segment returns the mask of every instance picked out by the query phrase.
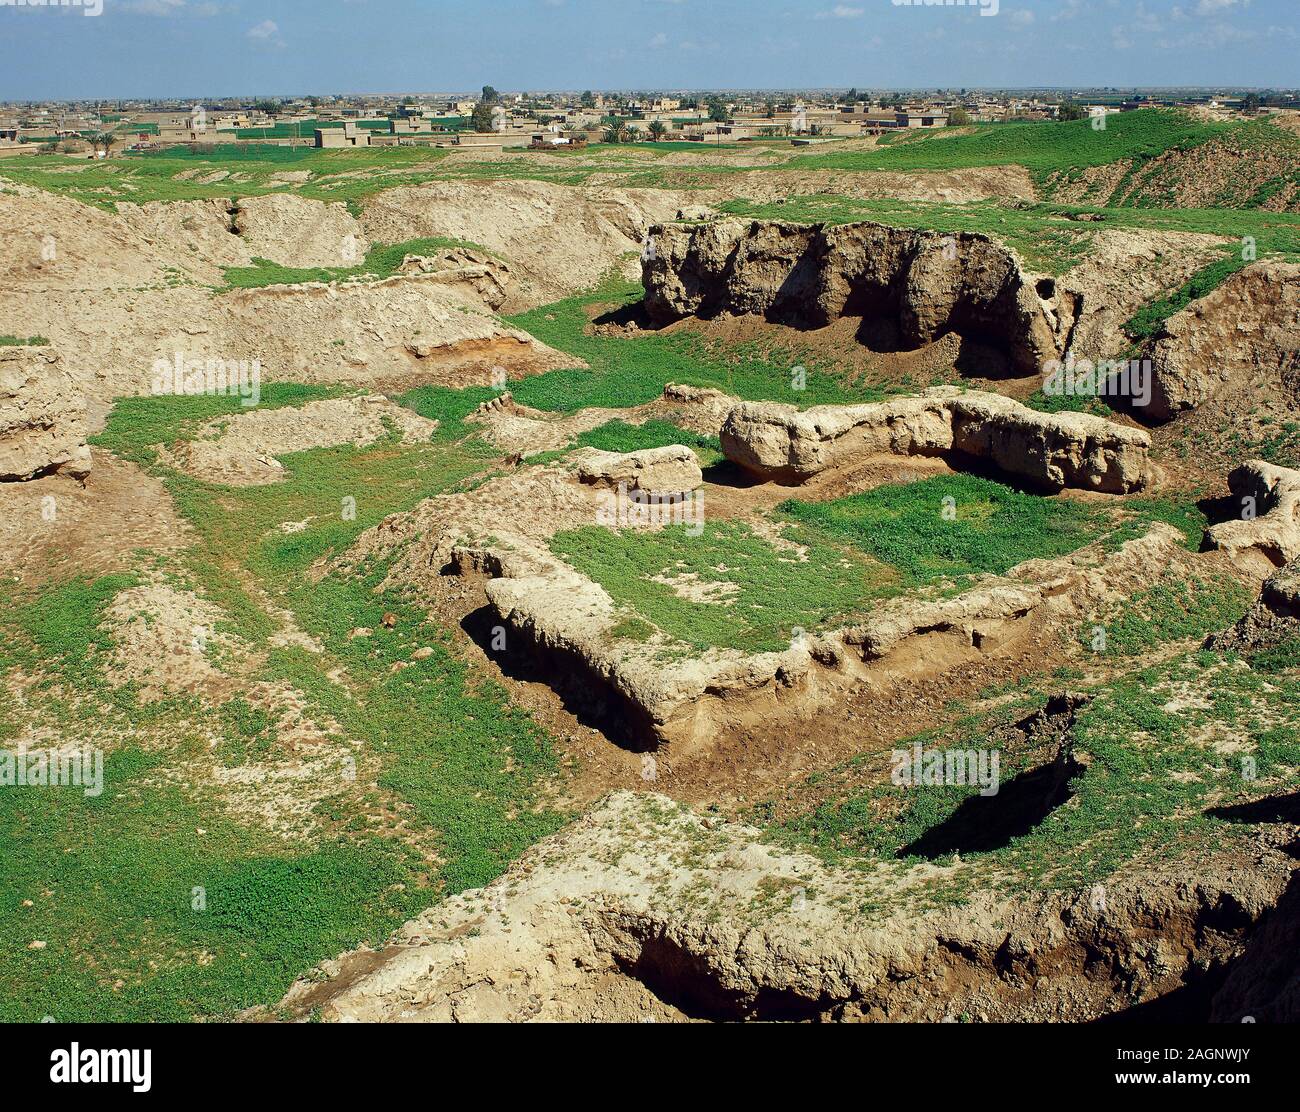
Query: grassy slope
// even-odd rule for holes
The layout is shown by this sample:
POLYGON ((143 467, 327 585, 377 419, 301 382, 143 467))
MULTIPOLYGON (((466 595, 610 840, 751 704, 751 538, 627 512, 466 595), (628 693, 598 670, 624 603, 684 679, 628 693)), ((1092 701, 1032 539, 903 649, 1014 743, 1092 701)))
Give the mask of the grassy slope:
POLYGON ((278 284, 342 281, 353 278, 380 280, 391 277, 397 273, 407 255, 431 255, 453 248, 466 248, 491 254, 486 248, 472 242, 442 237, 425 237, 390 245, 376 244, 371 247, 363 261, 351 267, 305 268, 287 267, 265 259, 255 259, 252 267, 230 267, 225 270, 226 286, 221 290, 255 288, 278 284))
MULTIPOLYGON (((1276 682, 1279 667, 1293 676, 1300 657, 1291 649, 1278 660, 1260 659, 1243 668, 1210 653, 1188 653, 1104 684, 1080 714, 1074 732, 1075 749, 1088 763, 1069 785, 1073 797, 1033 827, 996 846, 961 854, 987 880, 1023 887, 1077 887, 1103 882, 1134 859, 1160 862, 1237 842, 1245 848, 1253 834, 1249 825, 1238 825, 1218 810, 1269 793, 1285 793, 1300 784, 1300 695, 1294 685, 1276 682), (1241 757, 1255 758, 1254 777, 1241 757)), ((897 787, 889 784, 889 754, 872 754, 819 778, 819 804, 794 806, 794 812, 771 829, 777 837, 811 847, 833 860, 873 860, 912 855, 917 839, 952 819, 961 808, 979 808, 975 790, 958 787, 897 787)), ((1041 682, 999 709, 957 719, 952 726, 897 744, 901 750, 916 741, 933 748, 977 748, 988 745, 996 729, 1040 708, 1046 686, 1041 682)), ((1003 750, 1001 773, 1003 788, 1025 767, 1019 754, 1003 750)), ((1221 625, 1241 611, 1237 604, 1222 599, 1214 616, 1221 625)))
MULTIPOLYGON (((547 739, 498 689, 475 678, 421 609, 376 588, 383 568, 313 582, 306 569, 385 516, 474 475, 490 458, 481 445, 378 446, 369 450, 323 449, 285 457, 289 480, 271 487, 231 491, 167 473, 168 489, 195 529, 193 546, 163 570, 227 608, 229 629, 264 650, 273 625, 250 591, 262 588, 326 648, 320 657, 297 648, 270 649, 253 679, 289 682, 302 693, 313 718, 336 720, 373 767, 377 789, 340 790, 315 808, 321 831, 316 842, 296 849, 226 815, 207 782, 181 786, 166 770, 207 749, 207 734, 216 729, 225 762, 237 767, 254 754, 272 764, 289 759, 244 702, 215 715, 185 698, 140 707, 131 688, 114 689, 105 681, 106 635, 98 628, 103 607, 133 577, 64 584, 4 600, 0 673, 16 666, 50 677, 29 692, 27 711, 72 738, 130 738, 111 747, 106 762, 109 786, 98 801, 64 792, 0 792, 0 840, 7 858, 0 896, 11 909, 30 898, 35 906, 0 920, 0 1019, 181 1019, 225 1016, 247 1005, 273 1001, 301 970, 362 940, 380 943, 388 931, 444 893, 482 884, 494 878, 519 851, 562 821, 538 802, 541 784, 557 770, 547 739), (407 838, 379 837, 374 823, 395 806, 407 838), (313 518, 305 532, 284 535, 278 522, 313 518), (344 520, 339 511, 344 497, 357 498, 356 520, 344 520), (207 891, 204 911, 190 906, 195 887, 207 891), (350 638, 357 626, 380 631, 374 638, 350 638), (418 647, 432 648, 431 658, 409 665, 418 647), (396 615, 395 629, 381 630, 384 613, 396 615)), ((152 468, 150 446, 238 404, 215 398, 140 398, 119 404, 98 443, 152 468)), ((316 388, 270 386, 268 405, 298 404, 326 393, 316 388)), ((0 729, 18 730, 17 708, 4 708, 0 729)))
POLYGON ((886 145, 872 150, 831 152, 795 159, 790 167, 799 169, 876 170, 942 170, 1016 164, 1024 166, 1040 181, 1052 172, 1107 164, 1124 159, 1150 157, 1174 147, 1189 148, 1216 136, 1232 125, 1200 122, 1178 111, 1145 110, 1108 117, 1104 129, 1094 129, 1090 120, 979 125, 970 134, 886 145))

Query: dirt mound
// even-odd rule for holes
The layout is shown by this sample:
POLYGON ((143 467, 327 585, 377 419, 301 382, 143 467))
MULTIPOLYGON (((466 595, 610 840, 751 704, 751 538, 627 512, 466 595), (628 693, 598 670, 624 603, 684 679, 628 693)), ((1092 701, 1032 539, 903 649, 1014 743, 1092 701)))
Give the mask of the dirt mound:
POLYGON ((916 349, 950 331, 983 340, 1003 352, 1019 374, 1033 373, 1064 350, 1069 335, 1051 300, 1054 295, 1024 274, 1014 253, 985 236, 895 229, 872 223, 822 226, 733 221, 691 226, 660 225, 651 230, 655 250, 643 265, 647 313, 662 325, 685 317, 753 314, 797 327, 820 328, 845 315, 878 318, 897 328, 899 346, 916 349))
MULTIPOLYGON (((989 576, 961 594, 937 598, 903 596, 877 605, 865 620, 820 634, 797 636, 786 651, 754 653, 725 648, 687 653, 669 637, 656 631, 639 640, 618 634, 624 615, 603 588, 555 559, 539 545, 523 550, 498 538, 475 547, 473 566, 496 576, 485 584, 487 598, 517 644, 523 644, 549 675, 584 678, 594 710, 623 744, 642 750, 669 746, 674 753, 694 754, 740 723, 799 722, 865 684, 878 691, 914 669, 933 678, 973 661, 1014 653, 1021 637, 1052 624, 1063 630, 1097 602, 1123 597, 1149 584, 1152 566, 1182 567, 1189 558, 1178 531, 1158 524, 1111 555, 1094 546, 1059 560, 1031 561, 1001 577, 989 576)), ((452 564, 463 569, 469 564, 466 546, 448 543, 452 564)))
POLYGON ((334 1021, 443 1022, 785 1020, 1088 1020, 1156 998, 1182 985, 1184 976, 1232 958, 1285 888, 1291 870, 1285 855, 1273 850, 1256 861, 1177 862, 1112 880, 1100 905, 1090 889, 1011 895, 977 885, 958 906, 911 906, 926 885, 971 886, 970 866, 886 863, 862 870, 836 870, 810 855, 767 843, 755 828, 701 817, 662 796, 618 792, 567 830, 538 845, 491 887, 454 896, 403 927, 385 950, 348 953, 292 987, 280 1006, 292 1015, 334 1021), (1228 925, 1222 908, 1236 911, 1228 925))
POLYGON ((87 442, 85 402, 56 351, 48 347, 0 346, 0 481, 27 480, 43 474, 61 473, 84 480, 91 470, 91 454, 87 442))
POLYGON ((1102 227, 1092 234, 1085 259, 1055 279, 1040 279, 1044 292, 1051 290, 1051 299, 1070 348, 1077 358, 1099 359, 1127 350, 1131 342, 1122 327, 1140 308, 1182 286, 1198 269, 1221 258, 1226 239, 1209 235, 1102 227))
POLYGON ((288 194, 241 198, 235 201, 217 199, 174 202, 120 203, 114 213, 55 194, 5 183, 0 177, 0 222, 15 231, 0 244, 0 273, 6 287, 18 285, 46 290, 92 290, 177 284, 178 280, 219 286, 227 266, 249 266, 258 257, 293 267, 347 267, 361 262, 370 245, 359 224, 341 203, 325 203, 288 194))
MULTIPOLYGON (((16 292, 89 291, 154 284, 164 280, 169 267, 202 280, 214 280, 219 272, 182 248, 182 243, 171 243, 165 234, 151 235, 141 230, 136 222, 124 220, 108 212, 59 195, 0 181, 0 224, 7 232, 0 240, 0 287, 6 292, 0 313, 9 314, 9 295, 16 292)), ((0 317, 0 333, 14 333, 9 320, 0 317)), ((85 308, 85 298, 80 298, 77 307, 85 308)), ((13 320, 23 320, 17 312, 13 320)))
MULTIPOLYGON (((1296 876, 1247 946, 1245 954, 1232 966, 1224 983, 1212 1001, 1210 1021, 1228 1023, 1250 1022, 1292 1024, 1300 1022, 1300 879, 1296 876)), ((1272 816, 1296 815, 1295 796, 1271 808, 1272 816)))
MULTIPOLYGON (((891 199, 959 204, 990 198, 1036 199, 1034 184, 1027 171, 1020 165, 929 172, 855 171, 815 171, 774 169, 717 175, 718 185, 704 190, 702 196, 713 203, 724 200, 743 199, 764 203, 779 202, 802 195, 822 193, 867 200, 891 199)), ((836 151, 846 149, 837 144, 836 151)))
POLYGON ((702 483, 702 473, 696 456, 687 446, 674 445, 623 453, 618 453, 589 448, 578 451, 572 457, 579 480, 586 484, 650 492, 679 493, 696 489, 702 483))
POLYGON ((114 686, 136 683, 142 702, 151 702, 177 695, 202 693, 213 697, 236 682, 229 672, 230 658, 240 656, 244 650, 233 636, 219 630, 227 616, 220 607, 182 588, 158 581, 120 591, 106 610, 105 625, 115 644, 106 679, 114 686))
POLYGON ((727 457, 763 479, 799 483, 822 471, 876 454, 933 455, 952 453, 991 461, 1003 472, 1053 488, 1074 487, 1112 493, 1128 493, 1147 485, 1151 479, 1150 438, 1144 431, 1123 427, 1094 416, 1075 413, 1045 414, 996 394, 936 388, 922 396, 856 406, 820 406, 801 411, 792 406, 773 403, 741 403, 730 412, 721 431, 722 448, 727 457))
POLYGON ((430 276, 436 283, 451 285, 463 294, 468 294, 478 299, 486 309, 494 311, 502 307, 516 287, 516 281, 509 263, 499 257, 486 252, 462 247, 449 247, 442 250, 420 255, 407 255, 399 268, 401 274, 430 276))
MULTIPOLYGON (((236 208, 232 202, 224 199, 136 203, 117 202, 117 219, 150 244, 189 261, 177 264, 198 281, 217 285, 223 281, 225 267, 250 267, 256 254, 250 242, 237 233, 233 224, 236 208)), ((291 257, 278 260, 291 264, 291 257)))
POLYGON ((301 268, 354 266, 363 260, 370 246, 359 223, 341 201, 327 204, 289 194, 243 197, 233 205, 232 230, 243 239, 251 255, 301 268))
POLYGON ((541 344, 484 311, 480 302, 434 276, 414 275, 370 283, 315 284, 238 290, 214 297, 200 288, 104 291, 71 314, 65 302, 25 287, 2 298, 3 316, 24 321, 26 327, 80 354, 73 368, 81 388, 102 407, 114 397, 153 393, 161 366, 197 360, 257 364, 262 381, 291 381, 399 389, 434 381, 451 385, 489 384, 498 365, 514 378, 581 362, 541 344))
POLYGON ((1300 561, 1293 561, 1268 578, 1263 585, 1259 598, 1249 611, 1231 628, 1208 639, 1206 646, 1217 650, 1251 653, 1276 645, 1285 640, 1300 637, 1300 561))
POLYGON ((363 447, 391 434, 410 442, 427 441, 437 429, 438 422, 425 419, 377 394, 364 397, 315 401, 300 407, 256 411, 214 421, 198 429, 194 439, 163 449, 161 456, 182 471, 204 480, 238 486, 255 485, 278 481, 287 475, 277 456, 314 448, 350 444, 363 447))
POLYGON ((1219 394, 1264 385, 1295 398, 1300 392, 1300 264, 1266 261, 1253 264, 1228 277, 1218 288, 1169 317, 1144 352, 1152 361, 1153 393, 1147 412, 1153 420, 1168 421, 1183 411, 1213 402, 1219 394))
POLYGON ((677 194, 654 190, 581 189, 521 180, 494 182, 441 182, 387 190, 368 202, 361 221, 367 235, 379 242, 396 242, 425 237, 447 237, 481 245, 505 256, 515 269, 520 285, 508 308, 521 309, 556 300, 594 286, 630 253, 639 252, 649 224, 673 217, 683 201, 677 194))

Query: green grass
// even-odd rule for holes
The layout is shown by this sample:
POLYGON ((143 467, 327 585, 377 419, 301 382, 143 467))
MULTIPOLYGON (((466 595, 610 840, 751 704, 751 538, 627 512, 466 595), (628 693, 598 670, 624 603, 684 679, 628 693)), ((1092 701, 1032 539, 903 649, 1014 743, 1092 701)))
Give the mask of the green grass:
POLYGON ((73 788, 0 792, 0 843, 4 847, 5 869, 0 871, 0 898, 7 910, 0 918, 0 1022, 37 1022, 47 1015, 58 1022, 169 1022, 230 1017, 241 1008, 276 1000, 297 974, 364 939, 378 945, 428 897, 412 883, 419 867, 399 843, 368 839, 330 842, 305 853, 286 855, 257 833, 199 805, 162 774, 161 755, 127 747, 105 758, 105 793, 94 799, 73 788), (45 941, 44 950, 29 950, 32 941, 45 941))
MULTIPOLYGON (((1221 849, 1239 839, 1247 845, 1253 828, 1217 817, 1211 810, 1300 786, 1300 689, 1249 669, 1229 666, 1213 654, 1197 652, 1107 683, 1079 712, 1072 735, 1076 753, 1085 766, 1070 784, 1071 798, 1003 847, 963 853, 965 891, 990 883, 1026 891, 1041 887, 1075 888, 1102 882, 1133 862, 1183 860, 1190 851, 1221 849), (1260 782, 1243 777, 1242 755, 1256 757, 1260 782), (1218 739, 1233 739, 1234 747, 1216 748, 1218 739)), ((769 830, 778 839, 810 848, 829 860, 872 862, 904 855, 904 848, 951 817, 976 791, 950 787, 898 787, 889 783, 889 754, 871 754, 805 784, 820 801, 792 813, 769 830)), ((1035 708, 1020 703, 896 744, 902 750, 918 739, 928 747, 981 747, 997 743, 996 728, 1035 708)), ((1002 789, 1022 765, 1023 755, 1001 750, 1002 789)))
MULTIPOLYGON (((91 437, 92 444, 109 450, 122 458, 147 466, 156 463, 155 445, 167 445, 191 435, 201 425, 216 419, 248 412, 238 396, 197 395, 178 397, 130 397, 117 400, 105 429, 91 437)), ((300 407, 310 402, 341 396, 349 391, 343 388, 291 383, 264 383, 261 388, 259 409, 300 407)))
POLYGON ((1253 595, 1236 581, 1195 578, 1190 580, 1165 580, 1141 590, 1107 613, 1084 623, 1080 631, 1080 642, 1092 649, 1098 625, 1106 630, 1105 648, 1093 650, 1109 656, 1134 656, 1148 652, 1168 642, 1204 637, 1233 623, 1245 613, 1253 601, 1253 595))
MULTIPOLYGON (((556 821, 543 813, 505 821, 505 812, 519 809, 533 779, 552 767, 543 736, 496 691, 477 691, 462 662, 449 650, 449 636, 429 626, 418 609, 390 592, 375 592, 383 569, 368 569, 363 577, 332 575, 313 583, 305 572, 320 560, 345 551, 355 537, 387 516, 473 476, 495 457, 473 440, 458 444, 326 448, 281 456, 290 477, 270 486, 223 491, 218 499, 209 485, 171 474, 166 483, 180 510, 200 533, 193 557, 207 562, 209 580, 234 567, 273 592, 306 629, 324 642, 331 660, 343 662, 354 684, 366 691, 364 699, 340 701, 337 686, 321 678, 322 663, 291 652, 272 653, 271 670, 288 670, 313 701, 387 758, 393 789, 409 800, 429 827, 439 831, 450 849, 442 878, 453 889, 490 879, 484 862, 505 863, 498 848, 556 821), (353 628, 378 628, 385 611, 403 619, 381 638, 349 639, 353 628), (426 643, 436 651, 430 660, 395 673, 390 669, 426 643), (285 536, 277 522, 313 518, 308 529, 285 536), (498 773, 504 746, 511 746, 516 772, 498 773), (356 519, 347 521, 339 511, 344 497, 356 498, 356 519)), ((101 442, 129 452, 138 440, 139 413, 113 413, 101 442)), ((160 403, 151 423, 155 429, 175 426, 172 402, 208 399, 135 399, 138 404, 160 403)))
MULTIPOLYGON (((807 547, 801 557, 734 523, 710 523, 696 539, 677 526, 655 532, 613 531, 597 526, 560 533, 551 540, 552 552, 601 585, 619 605, 676 640, 698 649, 716 647, 768 651, 788 645, 792 629, 816 630, 845 625, 869 611, 873 602, 908 588, 943 582, 953 589, 979 574, 1003 574, 1026 559, 1064 556, 1106 534, 1115 526, 1110 513, 1066 499, 1027 494, 983 478, 958 474, 879 488, 865 494, 815 504, 791 499, 780 506, 788 540, 807 547), (683 579, 694 588, 714 584, 704 601, 692 600, 656 579, 683 579), (945 519, 945 499, 956 518, 945 519)), ((1176 509, 1162 506, 1148 510, 1147 521, 1159 511, 1174 516, 1176 509)))
POLYGON ((808 544, 804 561, 792 550, 781 550, 740 523, 706 524, 702 536, 692 537, 679 525, 656 531, 613 531, 597 526, 561 532, 551 540, 552 552, 605 588, 612 598, 638 619, 697 651, 717 647, 758 652, 788 648, 796 627, 810 633, 845 621, 887 590, 895 575, 887 568, 793 529, 789 539, 808 544), (694 601, 678 594, 670 585, 653 581, 656 576, 724 589, 713 601, 694 601))
MULTIPOLYGON (((304 846, 290 845, 227 814, 209 777, 185 784, 186 761, 208 752, 228 767, 284 759, 271 717, 243 692, 213 708, 189 696, 140 706, 133 689, 106 683, 111 636, 102 623, 105 607, 136 575, 67 582, 31 592, 6 583, 0 590, 0 674, 18 668, 41 677, 27 691, 28 706, 0 713, 0 735, 15 736, 32 717, 65 736, 105 739, 108 788, 98 801, 65 792, 0 792, 0 846, 6 858, 0 896, 11 909, 32 898, 27 916, 0 916, 0 1019, 178 1020, 227 1017, 244 1006, 273 1003, 301 971, 363 941, 380 945, 392 928, 446 894, 489 883, 525 848, 564 821, 543 799, 544 785, 560 771, 548 737, 499 687, 474 673, 422 607, 380 586, 384 566, 310 575, 313 565, 348 548, 359 532, 439 491, 472 479, 495 457, 477 441, 322 449, 285 455, 286 480, 273 486, 232 489, 202 483, 159 466, 152 449, 221 414, 239 412, 238 399, 149 397, 121 401, 96 443, 161 475, 179 511, 193 526, 189 547, 156 567, 226 609, 229 629, 262 653, 249 680, 290 685, 316 722, 336 721, 375 780, 328 796, 313 809, 319 833, 304 846), (288 611, 325 652, 269 646, 275 624, 254 597, 257 590, 288 611), (285 535, 277 524, 306 518, 308 529, 285 535), (206 890, 207 911, 190 909, 195 887, 206 890), (344 498, 356 498, 355 520, 340 513, 344 498), (359 626, 376 631, 367 639, 349 636, 359 626)), ((330 394, 322 388, 267 384, 262 397, 270 405, 292 405, 330 394)))
POLYGON ((1199 506, 1196 493, 1178 497, 1130 496, 1123 501, 1122 510, 1127 519, 1110 535, 1109 542, 1114 545, 1144 534, 1152 522, 1162 522, 1172 526, 1183 535, 1185 547, 1194 552, 1199 551, 1204 534, 1210 523, 1208 516, 1199 506))
POLYGON ((230 267, 225 269, 225 284, 223 290, 256 288, 278 284, 324 283, 362 277, 373 280, 382 280, 395 275, 408 255, 432 255, 452 248, 464 248, 484 252, 488 249, 469 242, 445 237, 416 238, 394 245, 375 244, 369 249, 363 261, 355 265, 324 268, 298 268, 288 267, 263 258, 255 258, 252 267, 230 267))
POLYGON ((908 484, 881 486, 867 493, 826 502, 785 501, 778 509, 790 518, 870 554, 873 558, 900 570, 907 585, 922 585, 941 579, 959 579, 980 574, 1002 574, 1023 560, 1067 555, 1097 538, 1108 526, 1108 517, 1102 511, 1065 498, 1047 498, 1021 492, 993 481, 970 475, 940 476, 908 484))
POLYGON ((11 335, 0 335, 0 347, 31 346, 46 346, 49 342, 46 338, 38 336, 27 338, 22 338, 11 335))
POLYGON ((546 463, 561 458, 576 448, 591 447, 610 452, 626 453, 674 445, 683 445, 693 449, 703 468, 722 463, 725 459, 718 436, 707 436, 689 431, 667 420, 652 419, 640 424, 632 424, 620 419, 616 419, 580 434, 565 448, 555 451, 542 453, 529 457, 531 463, 546 463))
POLYGON ((1174 292, 1145 306, 1124 324, 1123 329, 1137 344, 1152 339, 1159 333, 1168 318, 1183 309, 1192 301, 1208 295, 1230 276, 1249 264, 1236 253, 1200 269, 1174 292))
POLYGON ((1040 180, 1052 172, 1103 165, 1123 159, 1152 157, 1172 148, 1188 149, 1223 133, 1230 125, 1201 122, 1182 112, 1155 109, 1108 116, 1105 129, 1095 130, 1089 120, 976 125, 972 133, 953 136, 933 135, 917 141, 896 143, 866 151, 835 151, 793 159, 789 166, 798 169, 877 170, 941 170, 1018 164, 1024 166, 1040 180))

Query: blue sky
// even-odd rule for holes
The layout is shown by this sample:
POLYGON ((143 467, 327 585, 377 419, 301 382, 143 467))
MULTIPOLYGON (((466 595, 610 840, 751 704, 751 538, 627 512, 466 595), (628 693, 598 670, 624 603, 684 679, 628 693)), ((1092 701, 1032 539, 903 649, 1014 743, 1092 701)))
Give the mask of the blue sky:
POLYGON ((0 0, 0 100, 63 98, 473 90, 488 82, 502 89, 983 86, 1068 85, 1300 85, 1299 0, 981 0, 999 10, 983 16, 976 0, 954 7, 901 6, 893 0, 288 0, 82 0, 104 8, 92 18, 82 8, 31 8, 0 0))

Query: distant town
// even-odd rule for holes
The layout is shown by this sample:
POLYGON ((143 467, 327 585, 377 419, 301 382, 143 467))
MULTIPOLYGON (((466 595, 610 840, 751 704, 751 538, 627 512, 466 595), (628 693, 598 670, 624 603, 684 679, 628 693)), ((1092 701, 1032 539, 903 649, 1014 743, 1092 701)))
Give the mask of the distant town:
POLYGON ((1298 91, 1226 89, 891 90, 609 93, 506 93, 487 85, 477 94, 380 95, 18 103, 0 104, 0 157, 39 151, 97 158, 184 145, 250 144, 326 148, 401 146, 556 149, 593 143, 664 142, 729 144, 781 138, 799 146, 896 130, 1103 116, 1151 107, 1181 107, 1215 119, 1247 118, 1261 111, 1300 111, 1298 91))

